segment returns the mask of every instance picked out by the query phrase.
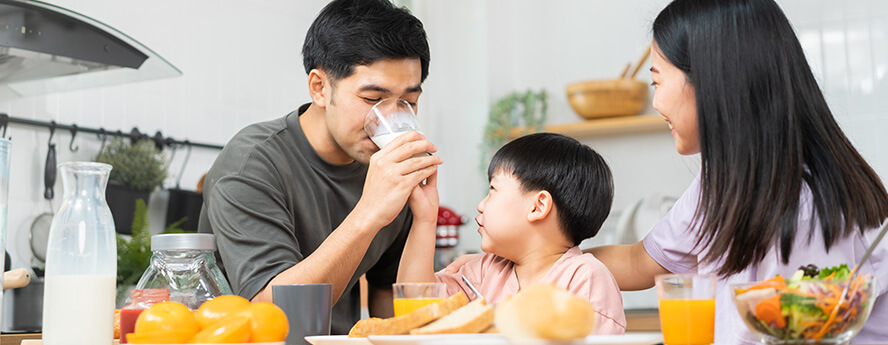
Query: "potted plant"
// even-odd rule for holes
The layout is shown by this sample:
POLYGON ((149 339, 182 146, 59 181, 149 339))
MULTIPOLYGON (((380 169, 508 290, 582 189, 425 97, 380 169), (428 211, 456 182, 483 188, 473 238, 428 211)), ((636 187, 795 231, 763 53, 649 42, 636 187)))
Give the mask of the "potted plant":
POLYGON ((116 229, 120 233, 128 234, 132 233, 133 216, 135 212, 135 201, 142 198, 147 204, 151 192, 162 184, 167 175, 167 169, 164 156, 151 140, 144 139, 130 145, 120 138, 116 138, 102 149, 95 161, 110 164, 113 168, 110 174, 108 186, 106 190, 106 198, 113 215, 116 229))
POLYGON ((512 128, 521 128, 521 135, 538 132, 543 129, 547 116, 547 94, 544 89, 537 92, 530 90, 523 92, 512 92, 502 97, 491 107, 481 146, 482 152, 480 166, 481 170, 486 173, 489 161, 493 153, 508 141, 512 128))

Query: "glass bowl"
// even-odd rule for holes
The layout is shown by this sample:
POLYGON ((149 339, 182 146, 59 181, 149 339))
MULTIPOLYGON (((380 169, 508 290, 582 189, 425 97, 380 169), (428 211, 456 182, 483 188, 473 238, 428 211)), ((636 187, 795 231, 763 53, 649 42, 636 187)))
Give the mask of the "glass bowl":
POLYGON ((852 281, 846 299, 834 312, 834 309, 845 285, 846 279, 806 279, 795 281, 786 281, 780 276, 766 281, 731 285, 734 303, 747 326, 764 344, 847 344, 862 328, 870 314, 872 307, 875 284, 873 277, 860 276, 852 281))

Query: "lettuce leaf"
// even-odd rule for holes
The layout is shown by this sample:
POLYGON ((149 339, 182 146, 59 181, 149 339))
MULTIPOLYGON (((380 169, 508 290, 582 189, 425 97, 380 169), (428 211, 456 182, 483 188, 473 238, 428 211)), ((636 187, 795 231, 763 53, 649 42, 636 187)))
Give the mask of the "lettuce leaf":
POLYGON ((840 264, 842 265, 832 267, 828 267, 821 269, 819 274, 817 278, 822 279, 826 277, 835 272, 835 274, 832 279, 843 280, 847 278, 850 273, 850 269, 848 268, 847 264, 840 264))

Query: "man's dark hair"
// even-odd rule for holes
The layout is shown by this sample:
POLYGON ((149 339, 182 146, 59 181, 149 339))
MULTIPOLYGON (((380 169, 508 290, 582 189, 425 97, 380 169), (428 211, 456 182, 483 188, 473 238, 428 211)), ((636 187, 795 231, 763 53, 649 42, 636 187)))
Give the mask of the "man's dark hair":
POLYGON ((614 193, 612 174, 606 162, 596 151, 572 138, 552 133, 535 133, 518 138, 508 143, 499 150, 492 159, 488 169, 488 178, 499 172, 512 175, 520 182, 522 192, 546 190, 551 194, 559 215, 559 222, 566 236, 576 245, 584 240, 595 236, 610 212, 614 193))
POLYGON ((387 0, 334 0, 324 7, 307 32, 302 51, 304 70, 308 73, 313 69, 320 69, 327 73, 333 81, 350 76, 354 71, 354 66, 367 65, 384 58, 419 58, 421 65, 421 82, 427 78, 430 53, 426 34, 421 22, 404 8, 397 8, 387 0))

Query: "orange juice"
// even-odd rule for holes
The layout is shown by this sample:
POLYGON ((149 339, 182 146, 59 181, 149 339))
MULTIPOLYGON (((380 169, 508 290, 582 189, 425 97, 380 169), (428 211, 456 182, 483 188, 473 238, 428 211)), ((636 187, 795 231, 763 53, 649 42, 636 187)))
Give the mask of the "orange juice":
POLYGON ((443 298, 395 298, 393 303, 394 307, 394 315, 399 316, 408 314, 426 305, 435 303, 439 302, 443 300, 443 298))
POLYGON ((714 329, 715 299, 660 299, 659 304, 659 312, 662 332, 664 337, 664 343, 668 345, 691 344, 712 344, 714 339, 714 329))

